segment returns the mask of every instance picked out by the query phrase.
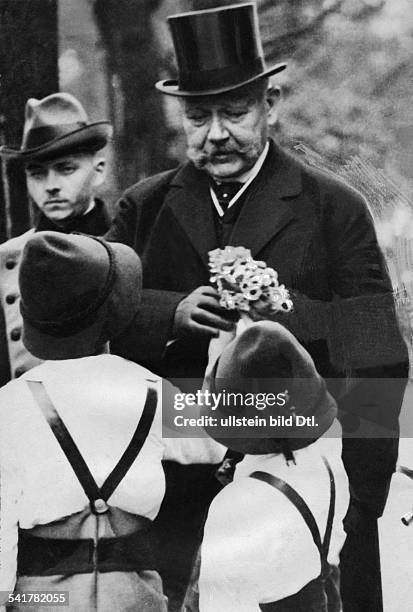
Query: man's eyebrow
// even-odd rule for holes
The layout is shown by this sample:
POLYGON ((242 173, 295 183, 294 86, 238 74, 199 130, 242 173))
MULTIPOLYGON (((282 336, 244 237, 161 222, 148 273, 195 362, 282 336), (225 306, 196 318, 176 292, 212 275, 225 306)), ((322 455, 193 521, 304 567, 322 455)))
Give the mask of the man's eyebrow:
POLYGON ((255 101, 253 97, 254 96, 245 96, 241 98, 239 98, 235 96, 234 97, 230 97, 226 98, 226 100, 222 102, 225 104, 232 104, 249 105, 255 101))
POLYGON ((54 165, 58 166, 62 165, 71 164, 75 164, 76 162, 77 161, 72 158, 65 158, 57 160, 54 163, 54 165))
POLYGON ((192 102, 188 103, 187 101, 184 105, 184 108, 186 111, 191 110, 205 110, 206 108, 206 106, 201 103, 203 102, 196 102, 198 103, 192 102))
POLYGON ((44 166, 40 164, 28 164, 26 165, 25 166, 25 170, 30 171, 36 170, 40 170, 44 169, 44 166))
MULTIPOLYGON (((224 99, 216 103, 216 106, 221 107, 230 107, 245 108, 250 106, 254 101, 254 100, 247 98, 240 99, 232 98, 234 99, 228 98, 229 99, 224 99)), ((185 111, 202 111, 207 112, 209 109, 209 105, 203 104, 201 100, 200 102, 192 102, 190 103, 186 102, 184 106, 185 111)))
POLYGON ((241 101, 237 101, 236 100, 232 101, 229 101, 224 104, 221 105, 224 107, 229 107, 246 108, 250 106, 250 101, 245 100, 241 101))

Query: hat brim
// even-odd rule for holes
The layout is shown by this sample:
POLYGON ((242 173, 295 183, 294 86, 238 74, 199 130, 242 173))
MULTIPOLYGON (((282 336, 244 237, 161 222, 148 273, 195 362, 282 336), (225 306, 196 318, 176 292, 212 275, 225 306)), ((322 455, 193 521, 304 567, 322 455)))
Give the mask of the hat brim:
POLYGON ((98 309, 94 323, 86 328, 72 335, 62 337, 52 336, 41 331, 24 319, 23 332, 23 342, 28 351, 40 359, 49 360, 73 359, 94 354, 101 349, 104 343, 113 339, 122 332, 135 318, 139 309, 142 279, 140 259, 132 249, 123 244, 110 242, 109 245, 114 256, 115 266, 115 279, 111 292, 103 305, 98 309))
POLYGON ((287 63, 280 63, 250 78, 234 84, 222 86, 218 88, 213 88, 201 90, 186 90, 180 89, 178 80, 174 79, 163 80, 156 83, 155 86, 158 90, 165 94, 177 97, 195 97, 220 94, 235 90, 264 77, 269 77, 282 71, 287 67, 287 63))
POLYGON ((0 147, 0 156, 6 159, 19 159, 24 161, 34 159, 46 159, 72 151, 81 150, 86 150, 97 151, 103 148, 107 144, 113 133, 113 128, 109 121, 100 121, 82 127, 69 133, 51 140, 38 147, 27 149, 15 149, 4 145, 0 147))

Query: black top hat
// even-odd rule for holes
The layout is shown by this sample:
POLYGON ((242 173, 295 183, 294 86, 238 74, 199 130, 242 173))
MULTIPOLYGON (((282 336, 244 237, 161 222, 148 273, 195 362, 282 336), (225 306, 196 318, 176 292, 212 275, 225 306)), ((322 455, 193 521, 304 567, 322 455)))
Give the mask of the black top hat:
POLYGON ((286 63, 280 63, 270 68, 266 67, 261 44, 256 7, 252 2, 223 7, 174 15, 168 18, 172 35, 178 66, 178 80, 160 80, 155 86, 164 93, 176 96, 197 96, 217 94, 232 90, 247 84, 261 77, 273 75, 285 69, 286 63))

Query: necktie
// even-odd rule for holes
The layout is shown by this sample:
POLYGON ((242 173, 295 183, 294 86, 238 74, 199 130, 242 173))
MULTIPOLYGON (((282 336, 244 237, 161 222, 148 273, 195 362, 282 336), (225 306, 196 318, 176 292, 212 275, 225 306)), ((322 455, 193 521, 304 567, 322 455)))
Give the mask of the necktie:
POLYGON ((239 182, 235 182, 217 183, 214 182, 212 187, 217 197, 219 203, 225 212, 227 209, 228 205, 233 198, 236 194, 241 188, 243 184, 239 182))

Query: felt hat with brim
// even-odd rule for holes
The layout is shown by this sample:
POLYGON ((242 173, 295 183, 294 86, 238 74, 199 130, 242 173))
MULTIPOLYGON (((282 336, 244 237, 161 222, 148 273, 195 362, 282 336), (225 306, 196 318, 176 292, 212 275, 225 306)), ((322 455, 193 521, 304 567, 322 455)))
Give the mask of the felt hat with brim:
MULTIPOLYGON (((221 400, 213 415, 217 420, 215 425, 207 428, 209 435, 232 450, 248 454, 262 454, 292 451, 308 446, 325 433, 331 426, 337 413, 337 405, 326 389, 326 383, 317 371, 311 356, 295 337, 281 324, 268 321, 262 321, 253 324, 231 342, 224 350, 215 366, 210 383, 211 391, 221 400), (259 418, 264 419, 265 425, 238 425, 229 417, 252 419, 259 418)), ((202 413, 212 415, 205 407, 202 413)))
POLYGON ((19 274, 19 281, 21 297, 20 307, 23 318, 23 343, 32 354, 41 359, 69 359, 91 355, 99 352, 106 343, 122 333, 135 317, 139 309, 142 276, 140 259, 134 251, 126 245, 107 242, 99 238, 77 234, 66 235, 62 233, 49 231, 35 233, 24 247, 19 274))
POLYGON ((0 157, 12 159, 20 159, 26 162, 33 159, 42 160, 51 159, 74 152, 94 152, 103 148, 111 137, 113 130, 111 124, 107 121, 102 121, 90 123, 87 114, 78 100, 69 93, 56 93, 39 100, 31 97, 26 104, 22 142, 19 148, 4 145, 0 147, 0 157))
POLYGON ((246 85, 262 77, 267 77, 280 72, 286 68, 286 63, 278 63, 268 69, 265 64, 259 31, 256 7, 252 2, 184 13, 170 16, 168 20, 172 36, 178 67, 178 78, 158 81, 155 88, 166 94, 180 97, 214 95, 224 93, 246 85))

